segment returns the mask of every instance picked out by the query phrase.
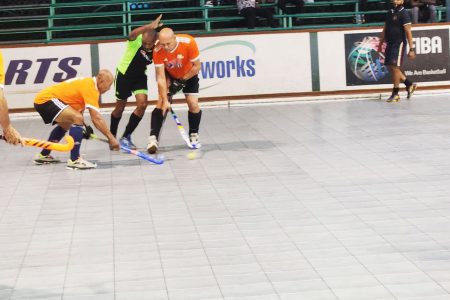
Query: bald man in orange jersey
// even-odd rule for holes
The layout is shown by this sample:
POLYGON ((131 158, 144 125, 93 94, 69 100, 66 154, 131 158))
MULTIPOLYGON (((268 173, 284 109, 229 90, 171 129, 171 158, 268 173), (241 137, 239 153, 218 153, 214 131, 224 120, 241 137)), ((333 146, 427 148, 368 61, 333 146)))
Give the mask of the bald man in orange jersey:
MULTIPOLYGON (((77 78, 73 78, 47 88, 36 95, 34 103, 35 108, 39 113, 47 125, 51 125, 58 124, 50 134, 49 141, 58 142, 65 134, 68 129, 76 144, 71 152, 70 158, 67 163, 67 168, 72 169, 88 169, 95 168, 96 164, 87 161, 80 157, 80 148, 83 135, 83 127, 84 123, 83 110, 88 109, 93 123, 98 130, 108 138, 111 149, 115 150, 119 150, 119 144, 116 138, 112 134, 99 112, 99 96, 109 90, 113 82, 113 76, 111 72, 107 70, 100 70, 97 76, 93 77, 77 78)), ((50 150, 43 149, 33 161, 37 164, 54 163, 60 161, 50 156, 50 150)))
POLYGON ((168 92, 173 95, 182 90, 189 108, 188 117, 190 141, 197 149, 201 147, 198 134, 202 111, 201 111, 198 103, 199 81, 198 74, 201 68, 200 55, 196 42, 192 36, 185 34, 175 34, 171 28, 164 28, 159 32, 158 41, 153 53, 153 59, 155 66, 159 97, 155 108, 152 113, 151 122, 151 131, 147 147, 147 151, 151 154, 155 153, 158 148, 158 139, 163 120, 164 113, 170 106, 168 99, 168 92))

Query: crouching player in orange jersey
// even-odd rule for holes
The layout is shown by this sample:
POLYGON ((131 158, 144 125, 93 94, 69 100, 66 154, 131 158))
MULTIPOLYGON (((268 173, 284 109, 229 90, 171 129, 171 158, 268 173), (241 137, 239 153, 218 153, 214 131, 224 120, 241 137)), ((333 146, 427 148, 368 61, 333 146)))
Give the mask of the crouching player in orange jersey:
MULTIPOLYGON (((67 163, 67 168, 72 169, 89 169, 94 168, 98 165, 85 160, 80 157, 80 148, 83 135, 84 122, 83 113, 84 109, 88 109, 93 123, 98 130, 108 138, 111 149, 115 150, 119 150, 119 144, 117 140, 110 132, 106 123, 101 116, 99 112, 99 96, 109 90, 113 82, 113 76, 109 70, 100 70, 97 76, 93 77, 79 78, 73 78, 45 89, 38 93, 35 98, 34 106, 43 119, 45 124, 50 125, 58 124, 51 133, 48 140, 52 142, 56 142, 60 141, 68 130, 75 142, 75 146, 71 151, 70 158, 67 163)), ((50 150, 43 149, 33 161, 37 164, 54 163, 60 161, 50 156, 50 150)))

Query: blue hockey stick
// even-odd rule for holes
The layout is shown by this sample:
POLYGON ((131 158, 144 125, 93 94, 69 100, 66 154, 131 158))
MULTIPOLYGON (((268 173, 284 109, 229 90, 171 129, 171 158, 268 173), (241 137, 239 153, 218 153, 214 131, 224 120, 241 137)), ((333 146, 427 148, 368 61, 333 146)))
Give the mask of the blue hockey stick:
MULTIPOLYGON (((147 161, 154 163, 159 165, 164 163, 164 160, 162 159, 153 157, 145 154, 139 151, 131 149, 121 145, 120 148, 121 150, 125 152, 136 156, 147 161)), ((101 141, 107 143, 109 143, 107 139, 101 138, 94 134, 91 134, 90 137, 92 139, 101 141)))

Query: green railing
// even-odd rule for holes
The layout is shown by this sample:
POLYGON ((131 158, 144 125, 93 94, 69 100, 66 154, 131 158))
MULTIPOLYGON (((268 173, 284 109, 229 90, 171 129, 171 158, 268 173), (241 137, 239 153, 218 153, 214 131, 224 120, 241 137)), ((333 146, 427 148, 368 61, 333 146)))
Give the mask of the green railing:
MULTIPOLYGON (((132 1, 122 0, 88 1, 69 3, 58 3, 52 0, 50 4, 44 4, 31 6, 5 6, 1 7, 1 13, 6 16, 8 12, 26 11, 31 13, 23 16, 7 17, 0 17, 0 44, 41 43, 50 43, 68 41, 92 41, 110 39, 125 38, 132 29, 147 23, 161 13, 163 14, 163 23, 174 28, 178 32, 186 31, 194 34, 251 31, 245 28, 244 19, 237 14, 237 9, 235 5, 226 5, 211 7, 204 7, 205 0, 200 0, 200 6, 187 6, 190 1, 182 0, 168 0, 132 1), (151 5, 150 9, 130 10, 130 4, 134 2, 146 2, 151 5), (83 8, 88 8, 90 12, 78 12, 83 8)), ((376 25, 381 23, 361 24, 354 24, 355 15, 363 13, 359 11, 358 0, 344 0, 322 1, 316 0, 315 3, 306 3, 305 11, 313 11, 299 14, 286 14, 278 10, 275 3, 267 3, 261 5, 275 10, 275 16, 280 22, 280 27, 273 29, 265 27, 256 28, 255 31, 272 30, 346 27, 376 25), (319 21, 309 24, 295 25, 295 18, 306 20, 315 19, 319 21), (330 19, 341 21, 330 24, 330 19), (336 11, 337 7, 341 7, 340 11, 336 11), (315 9, 323 11, 314 12, 315 9)), ((364 14, 384 14, 386 11, 380 11, 364 12, 364 14)), ((378 0, 368 0, 373 3, 378 0)))

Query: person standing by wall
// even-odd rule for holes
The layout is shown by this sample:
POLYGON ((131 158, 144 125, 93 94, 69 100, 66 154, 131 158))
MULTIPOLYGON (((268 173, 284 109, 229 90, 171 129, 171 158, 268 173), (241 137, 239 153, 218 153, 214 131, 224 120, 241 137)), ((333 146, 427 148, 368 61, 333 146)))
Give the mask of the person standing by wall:
POLYGON ((400 81, 405 84, 407 93, 407 100, 411 97, 417 87, 417 85, 408 80, 400 68, 402 64, 403 58, 406 51, 406 45, 409 45, 408 57, 413 60, 416 56, 411 29, 411 22, 409 14, 403 6, 404 0, 393 0, 394 7, 388 11, 385 24, 383 29, 378 47, 378 52, 382 52, 383 43, 386 41, 385 57, 385 65, 387 65, 392 76, 393 86, 392 94, 387 100, 387 102, 396 102, 400 101, 399 90, 400 81))

